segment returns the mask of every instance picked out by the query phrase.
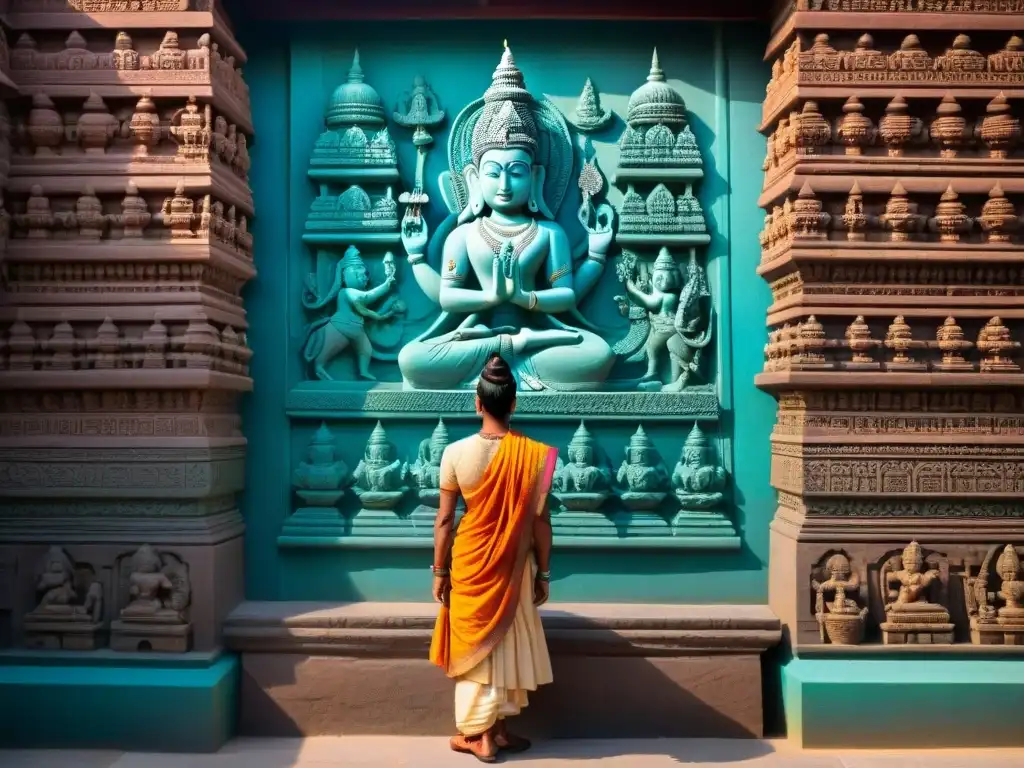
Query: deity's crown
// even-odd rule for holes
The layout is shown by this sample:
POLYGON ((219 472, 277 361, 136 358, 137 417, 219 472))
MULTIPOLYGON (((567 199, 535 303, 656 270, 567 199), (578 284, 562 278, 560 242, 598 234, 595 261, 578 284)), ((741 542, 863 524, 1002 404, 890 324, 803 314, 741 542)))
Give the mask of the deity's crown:
POLYGON ((629 445, 630 449, 650 449, 654 447, 641 424, 633 435, 631 436, 629 445))
POLYGON ((698 448, 702 450, 708 448, 708 440, 696 422, 694 424, 685 441, 684 448, 689 449, 698 448))
POLYGON ((918 562, 923 561, 923 551, 919 544, 915 541, 912 541, 905 549, 901 558, 904 563, 911 562, 918 562))
POLYGON ((333 435, 325 423, 322 423, 314 435, 311 441, 311 446, 325 446, 329 445, 333 446, 334 440, 333 435))
POLYGON ((447 445, 449 442, 449 431, 441 418, 434 429, 431 436, 431 443, 434 445, 447 445))
POLYGON ((1015 548, 1013 545, 1006 545, 997 562, 996 566, 997 570, 1000 574, 1008 572, 1015 574, 1019 573, 1020 569, 1020 560, 1015 548))
POLYGON ((354 246, 350 245, 346 250, 341 261, 342 267, 344 269, 355 267, 364 266, 364 263, 361 257, 360 251, 354 246))
POLYGON ((593 438, 582 420, 579 426, 572 437, 569 446, 571 448, 590 448, 593 444, 593 438))
POLYGON ((653 270, 676 271, 676 265, 674 260, 667 248, 662 248, 654 262, 653 270))
POLYGON ((526 89, 523 74, 515 64, 511 51, 506 44, 502 58, 492 76, 492 83, 485 93, 482 113, 473 130, 472 139, 473 162, 478 165, 484 153, 491 149, 522 148, 533 154, 538 150, 538 130, 532 107, 534 99, 526 89))
POLYGON ((388 446, 388 439, 385 431, 380 421, 378 421, 375 426, 367 442, 367 447, 384 446, 388 446))

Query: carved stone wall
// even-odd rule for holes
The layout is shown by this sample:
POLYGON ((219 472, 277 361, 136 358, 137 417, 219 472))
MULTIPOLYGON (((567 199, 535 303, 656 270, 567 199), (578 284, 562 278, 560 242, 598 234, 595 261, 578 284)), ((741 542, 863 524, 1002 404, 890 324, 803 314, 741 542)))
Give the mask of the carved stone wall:
POLYGON ((218 646, 220 621, 242 597, 242 519, 234 497, 242 489, 245 446, 237 410, 240 395, 252 388, 241 288, 254 277, 248 142, 252 135, 248 90, 241 70, 247 58, 212 0, 10 2, 0 53, 0 81, 11 80, 0 125, 4 191, 0 367, 0 622, 3 644, 50 648, 208 650, 218 646))
MULTIPOLYGON (((761 205, 766 212, 759 273, 772 287, 764 370, 756 383, 777 396, 780 408, 772 440, 772 482, 780 497, 772 527, 770 600, 797 652, 831 642, 992 642, 993 635, 975 631, 978 621, 1021 628, 1016 603, 1021 572, 1009 554, 994 565, 1004 546, 1024 543, 1024 427, 1021 398, 1020 340, 1023 334, 1024 249, 1017 233, 1024 201, 1019 97, 1024 96, 1024 44, 1016 35, 1024 10, 1017 2, 796 2, 781 9, 768 55, 774 62, 760 128, 769 137, 761 205), (906 610, 931 617, 916 624, 906 619, 906 610)), ((1019 633, 1007 632, 1004 642, 1020 644, 1019 633)))

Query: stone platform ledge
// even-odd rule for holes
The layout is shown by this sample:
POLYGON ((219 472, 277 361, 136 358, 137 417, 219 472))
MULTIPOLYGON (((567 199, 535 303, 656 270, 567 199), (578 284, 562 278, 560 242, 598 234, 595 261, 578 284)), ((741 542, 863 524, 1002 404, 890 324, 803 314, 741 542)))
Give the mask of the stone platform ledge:
MULTIPOLYGON (((814 749, 879 748, 1024 747, 1024 730, 1020 723, 1020 703, 1024 698, 1024 665, 1018 660, 904 658, 900 659, 867 659, 843 658, 793 658, 780 670, 788 736, 798 747, 814 749)), ((984 765, 984 761, 974 761, 971 765, 984 765)))
POLYGON ((234 734, 240 664, 237 657, 215 653, 165 654, 133 654, 108 651, 82 652, 39 652, 13 651, 0 654, 0 745, 23 748, 118 748, 144 751, 215 752, 234 734))
MULTIPOLYGON (((551 603, 540 611, 551 654, 601 656, 686 656, 716 654, 760 654, 777 644, 781 638, 780 622, 766 605, 687 605, 584 603, 551 603)), ((331 603, 297 602, 244 602, 230 614, 223 625, 223 640, 230 649, 247 653, 295 653, 382 658, 426 658, 438 607, 432 603, 331 603)))
MULTIPOLYGON (((554 536, 554 544, 560 548, 591 550, 673 550, 698 550, 735 551, 741 548, 740 536, 655 536, 617 537, 580 536, 561 536, 556 532, 554 536)), ((340 535, 333 536, 281 534, 277 539, 278 547, 292 549, 392 549, 396 550, 413 549, 433 549, 433 539, 429 536, 374 536, 340 535)))
MULTIPOLYGON (((385 383, 366 386, 355 383, 307 381, 292 389, 287 395, 286 408, 289 416, 296 419, 353 418, 422 418, 432 420, 438 417, 476 419, 473 390, 404 390, 400 383, 385 383)), ((710 387, 692 387, 681 393, 623 391, 619 392, 525 392, 518 394, 516 420, 544 419, 568 421, 610 419, 647 419, 651 421, 696 420, 715 420, 719 418, 720 408, 716 391, 710 387)))
POLYGON ((977 660, 1024 659, 1024 646, 1002 645, 975 645, 968 642, 958 642, 951 645, 898 645, 864 644, 857 646, 846 646, 803 644, 793 649, 794 656, 803 659, 826 659, 834 661, 852 659, 893 660, 977 660))

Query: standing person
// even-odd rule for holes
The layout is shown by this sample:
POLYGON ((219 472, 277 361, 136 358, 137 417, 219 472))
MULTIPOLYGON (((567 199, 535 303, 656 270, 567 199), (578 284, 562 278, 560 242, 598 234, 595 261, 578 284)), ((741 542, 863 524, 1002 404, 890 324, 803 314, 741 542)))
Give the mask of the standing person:
POLYGON ((487 361, 477 383, 476 410, 483 420, 480 432, 448 446, 441 460, 441 499, 434 532, 433 596, 441 605, 430 648, 430 660, 455 680, 455 719, 459 734, 451 739, 452 750, 475 755, 481 762, 496 762, 498 751, 521 752, 530 747, 529 740, 509 733, 504 718, 518 714, 527 704, 527 692, 554 680, 537 607, 549 599, 549 563, 552 535, 547 499, 558 451, 509 429, 509 420, 516 406, 516 383, 508 363, 496 352, 487 361), (453 541, 453 526, 457 497, 462 495, 466 510, 453 541))

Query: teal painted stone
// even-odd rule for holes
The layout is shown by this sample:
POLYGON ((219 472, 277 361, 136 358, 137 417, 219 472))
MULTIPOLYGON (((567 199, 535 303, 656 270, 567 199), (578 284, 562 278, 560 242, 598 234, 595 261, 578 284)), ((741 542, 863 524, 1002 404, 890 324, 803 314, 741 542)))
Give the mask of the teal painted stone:
POLYGON ((828 658, 794 658, 782 667, 782 686, 788 737, 805 749, 873 748, 912 748, 1024 747, 1024 730, 1020 723, 1021 708, 1024 703, 1024 665, 1020 659, 988 660, 966 652, 959 658, 894 657, 879 659, 852 658, 853 654, 845 657, 831 653, 828 658))
POLYGON ((0 656, 0 745, 12 748, 108 748, 156 752, 216 752, 234 733, 239 664, 235 655, 212 656, 208 654, 163 654, 156 656, 99 651, 87 653, 47 653, 3 652, 0 656))

